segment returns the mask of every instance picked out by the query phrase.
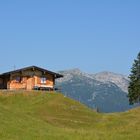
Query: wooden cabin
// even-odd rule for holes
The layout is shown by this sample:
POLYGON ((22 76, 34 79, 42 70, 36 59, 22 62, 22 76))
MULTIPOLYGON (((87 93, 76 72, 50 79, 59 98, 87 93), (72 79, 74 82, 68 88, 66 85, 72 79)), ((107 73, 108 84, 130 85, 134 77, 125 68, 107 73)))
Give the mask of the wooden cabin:
POLYGON ((57 73, 35 66, 31 66, 29 67, 28 67, 12 71, 1 74, 0 75, 0 89, 5 89, 14 90, 18 89, 31 90, 35 89, 54 90, 55 80, 55 79, 63 77, 64 76, 57 73))

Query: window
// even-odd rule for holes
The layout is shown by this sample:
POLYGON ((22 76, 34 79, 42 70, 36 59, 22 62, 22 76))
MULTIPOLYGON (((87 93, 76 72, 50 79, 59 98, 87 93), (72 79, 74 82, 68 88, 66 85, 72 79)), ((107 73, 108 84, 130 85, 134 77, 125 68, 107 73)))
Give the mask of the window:
POLYGON ((45 84, 47 79, 46 77, 41 77, 41 84, 45 84))
POLYGON ((15 78, 16 82, 21 82, 21 77, 17 76, 19 77, 16 77, 16 80, 15 78))

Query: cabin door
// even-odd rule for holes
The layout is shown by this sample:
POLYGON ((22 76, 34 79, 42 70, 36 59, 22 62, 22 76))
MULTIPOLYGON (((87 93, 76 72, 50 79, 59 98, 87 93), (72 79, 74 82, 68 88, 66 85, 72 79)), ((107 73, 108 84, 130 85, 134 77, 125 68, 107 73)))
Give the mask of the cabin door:
POLYGON ((27 80, 27 90, 32 90, 34 86, 34 78, 33 77, 29 77, 27 80))

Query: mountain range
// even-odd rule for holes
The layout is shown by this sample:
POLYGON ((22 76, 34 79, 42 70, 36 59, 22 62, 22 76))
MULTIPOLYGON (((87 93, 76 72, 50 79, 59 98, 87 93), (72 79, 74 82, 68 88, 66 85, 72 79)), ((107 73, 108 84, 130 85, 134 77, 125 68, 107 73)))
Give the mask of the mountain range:
POLYGON ((91 74, 85 73, 78 69, 73 69, 71 70, 67 70, 58 72, 64 75, 64 78, 62 78, 56 81, 56 86, 61 87, 62 93, 66 96, 70 97, 92 108, 96 109, 100 112, 120 112, 125 111, 134 107, 138 105, 131 106, 129 105, 129 101, 127 97, 128 91, 127 89, 129 84, 129 80, 127 76, 106 71, 95 74, 91 74))

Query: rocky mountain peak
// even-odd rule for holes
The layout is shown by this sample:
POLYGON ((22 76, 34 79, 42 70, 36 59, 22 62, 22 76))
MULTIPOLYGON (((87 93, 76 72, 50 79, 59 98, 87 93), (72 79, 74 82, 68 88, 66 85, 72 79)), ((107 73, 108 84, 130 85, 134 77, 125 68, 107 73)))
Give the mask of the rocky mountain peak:
POLYGON ((64 75, 64 77, 57 80, 57 82, 61 83, 64 82, 71 80, 74 76, 78 76, 82 75, 82 73, 80 69, 76 68, 72 69, 71 69, 63 71, 59 71, 59 73, 64 75))
POLYGON ((120 74, 112 73, 114 72, 104 71, 99 73, 93 74, 89 74, 81 71, 80 69, 77 68, 73 69, 58 72, 64 75, 64 78, 58 79, 57 83, 58 82, 60 83, 68 81, 77 76, 82 78, 83 77, 87 77, 85 78, 91 79, 102 82, 103 83, 113 83, 115 84, 125 92, 128 92, 128 87, 129 79, 127 78, 128 77, 120 74))
POLYGON ((70 69, 72 70, 61 71, 60 73, 64 75, 64 78, 58 79, 55 84, 59 87, 60 85, 63 94, 87 105, 92 108, 97 108, 102 112, 108 112, 125 111, 135 106, 129 106, 129 101, 127 97, 127 90, 129 82, 129 80, 126 76, 106 71, 101 72, 96 74, 90 74, 80 71, 82 70, 76 69, 70 69))
POLYGON ((129 80, 127 76, 120 74, 113 73, 113 72, 104 71, 93 75, 94 78, 99 81, 106 83, 107 82, 111 82, 115 84, 119 87, 125 92, 128 92, 128 88, 129 80))

